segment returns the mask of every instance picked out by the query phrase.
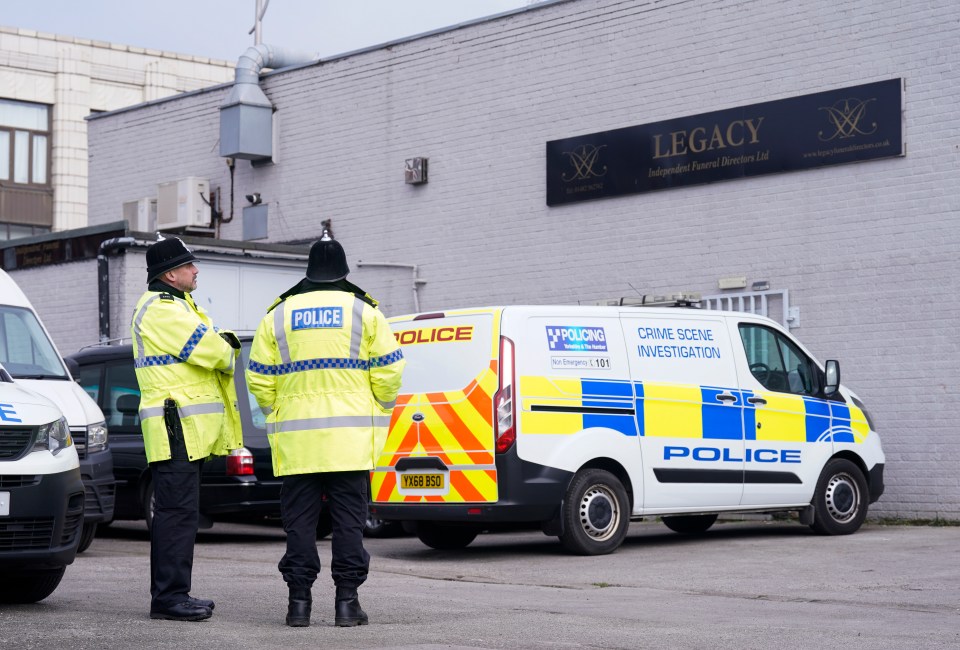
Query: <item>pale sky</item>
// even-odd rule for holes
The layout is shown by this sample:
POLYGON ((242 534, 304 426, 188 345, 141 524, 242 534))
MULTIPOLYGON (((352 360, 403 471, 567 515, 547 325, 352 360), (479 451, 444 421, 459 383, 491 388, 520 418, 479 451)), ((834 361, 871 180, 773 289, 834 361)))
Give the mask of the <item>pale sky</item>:
MULTIPOLYGON (((0 25, 220 59, 234 62, 254 41, 254 36, 247 33, 254 25, 256 0, 0 0, 0 25)), ((530 5, 532 0, 270 0, 262 24, 262 43, 327 57, 530 5)))

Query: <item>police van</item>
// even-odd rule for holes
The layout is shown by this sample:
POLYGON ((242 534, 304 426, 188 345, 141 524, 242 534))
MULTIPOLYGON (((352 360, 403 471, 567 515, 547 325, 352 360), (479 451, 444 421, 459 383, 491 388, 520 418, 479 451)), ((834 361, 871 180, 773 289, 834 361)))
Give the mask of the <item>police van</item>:
POLYGON ((80 539, 84 512, 84 487, 81 480, 79 459, 67 423, 58 407, 47 398, 17 384, 0 364, 0 603, 30 603, 44 599, 54 591, 61 581, 66 566, 74 561, 80 539))
POLYGON ((86 493, 86 506, 79 552, 83 552, 93 542, 98 524, 113 520, 115 494, 115 481, 113 471, 113 457, 109 448, 108 431, 103 413, 88 393, 75 382, 33 306, 15 281, 4 271, 0 269, 0 361, 16 382, 48 398, 56 404, 66 418, 81 464, 81 473, 86 493))
POLYGON ((802 345, 773 320, 751 314, 665 307, 507 306, 419 314, 390 319, 407 363, 384 450, 371 474, 371 510, 381 519, 408 522, 427 546, 443 549, 466 547, 484 529, 534 523, 573 553, 588 555, 611 553, 624 541, 630 521, 657 516, 673 531, 690 534, 706 532, 721 513, 795 512, 819 534, 853 534, 883 491, 884 454, 863 404, 850 389, 840 384, 839 362, 830 360, 823 367, 802 345))

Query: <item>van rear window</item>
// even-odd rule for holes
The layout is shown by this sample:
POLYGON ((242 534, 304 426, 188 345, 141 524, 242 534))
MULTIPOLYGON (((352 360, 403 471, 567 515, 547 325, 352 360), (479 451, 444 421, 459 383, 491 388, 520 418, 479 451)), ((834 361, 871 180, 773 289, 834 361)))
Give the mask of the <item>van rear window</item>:
POLYGON ((402 394, 461 390, 488 368, 491 360, 496 357, 492 337, 493 315, 488 313, 449 316, 435 319, 392 321, 391 326, 395 336, 401 345, 406 363, 401 390, 402 394))

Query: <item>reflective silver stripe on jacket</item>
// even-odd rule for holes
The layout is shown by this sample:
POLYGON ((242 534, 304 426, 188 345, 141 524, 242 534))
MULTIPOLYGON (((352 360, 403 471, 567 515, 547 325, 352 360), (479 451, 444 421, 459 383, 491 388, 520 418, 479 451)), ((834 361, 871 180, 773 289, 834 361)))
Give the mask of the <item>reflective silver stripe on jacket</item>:
POLYGON ((216 413, 224 413, 225 409, 223 403, 215 402, 217 403, 205 403, 183 406, 178 408, 178 413, 181 418, 189 417, 194 415, 198 415, 216 413))
POLYGON ((388 402, 385 402, 375 398, 382 408, 386 410, 393 409, 396 404, 396 399, 388 402))
POLYGON ((390 416, 335 416, 335 417, 300 419, 274 423, 266 423, 268 433, 272 433, 322 429, 357 427, 389 427, 390 416))
POLYGON ((360 348, 363 330, 363 323, 362 319, 363 311, 363 302, 355 296, 352 312, 352 325, 351 332, 350 355, 350 359, 359 359, 360 348))
POLYGON ((141 421, 153 417, 163 416, 163 407, 150 407, 139 410, 139 416, 141 421))
POLYGON ((141 335, 141 323, 148 307, 151 303, 159 298, 159 294, 149 298, 142 306, 135 316, 133 325, 134 333, 134 355, 136 360, 142 360, 145 356, 144 347, 141 335))
POLYGON ((290 363, 290 355, 286 335, 285 322, 285 310, 286 302, 284 301, 277 306, 274 311, 274 327, 275 337, 277 341, 278 350, 283 364, 290 363))
MULTIPOLYGON (((145 356, 145 352, 141 334, 141 323, 148 307, 151 303, 160 298, 160 293, 157 294, 147 299, 136 314, 133 322, 134 338, 134 351, 135 359, 142 362, 141 367, 152 364, 143 363, 145 356)), ((189 304, 184 300, 174 296, 175 301, 181 304, 188 313, 192 312, 189 304)))

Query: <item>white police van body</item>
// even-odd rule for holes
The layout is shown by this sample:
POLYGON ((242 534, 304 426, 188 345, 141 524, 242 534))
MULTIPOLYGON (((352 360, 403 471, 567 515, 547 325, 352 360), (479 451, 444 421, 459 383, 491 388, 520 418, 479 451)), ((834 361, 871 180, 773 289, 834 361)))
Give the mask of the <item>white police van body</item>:
POLYGON ((79 543, 84 511, 84 488, 80 477, 79 459, 66 422, 57 406, 50 400, 13 382, 9 374, 0 365, 0 603, 30 603, 46 598, 59 584, 67 565, 73 562, 79 543))
POLYGON ((390 319, 408 363, 384 451, 372 475, 372 510, 382 519, 413 522, 422 541, 439 549, 468 545, 480 530, 505 525, 537 523, 576 554, 610 553, 622 543, 630 520, 659 515, 673 531, 704 533, 720 513, 795 511, 820 534, 846 534, 860 528, 870 504, 882 494, 884 456, 878 439, 857 396, 839 382, 839 364, 828 361, 826 371, 790 334, 770 319, 742 313, 670 308, 509 306, 415 315, 390 319))
POLYGON ((81 473, 86 492, 86 502, 84 526, 79 552, 86 549, 92 541, 98 524, 113 520, 115 492, 112 455, 109 450, 108 430, 103 413, 91 397, 73 378, 34 308, 24 293, 7 273, 0 269, 0 360, 16 382, 50 399, 62 412, 69 426, 81 463, 81 473))

